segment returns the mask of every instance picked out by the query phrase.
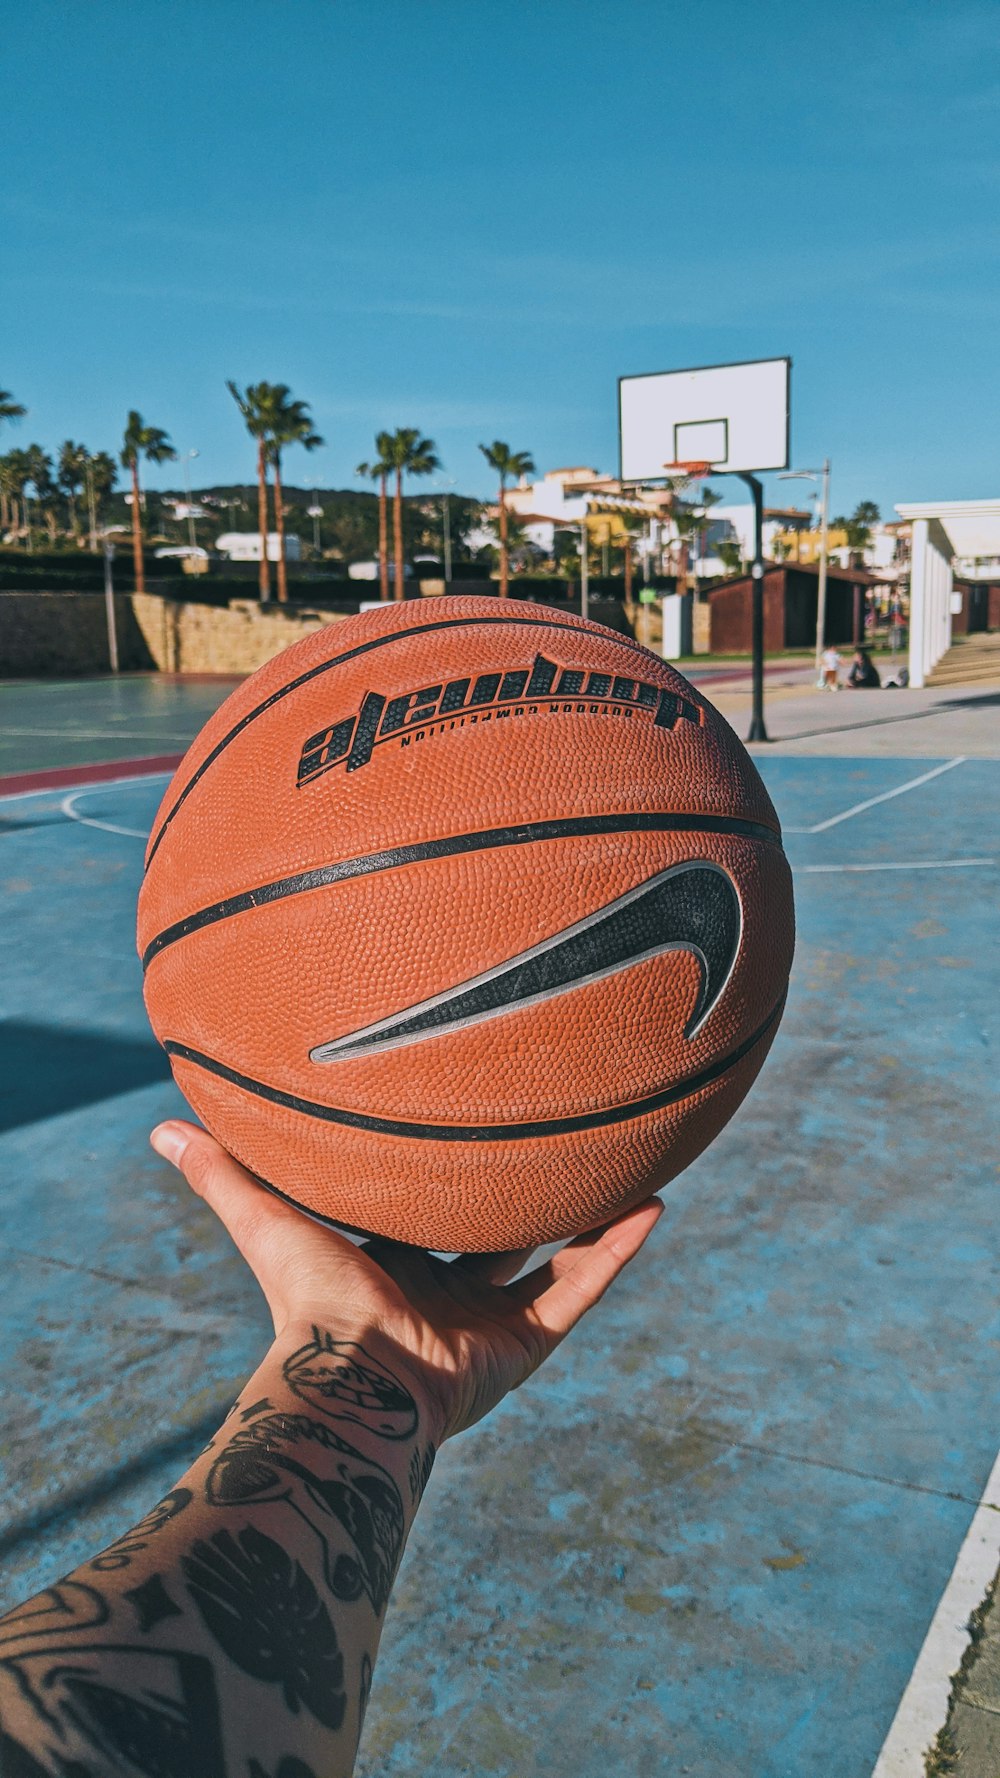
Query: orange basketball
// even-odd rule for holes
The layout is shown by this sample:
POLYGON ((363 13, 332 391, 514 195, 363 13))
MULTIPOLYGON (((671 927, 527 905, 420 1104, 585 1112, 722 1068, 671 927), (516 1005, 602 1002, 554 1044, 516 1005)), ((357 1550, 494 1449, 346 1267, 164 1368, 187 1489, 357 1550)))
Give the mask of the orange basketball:
POLYGON ((208 722, 175 775, 152 828, 137 923, 149 1017, 188 1102, 226 1148, 266 1183, 319 1217, 440 1250, 501 1250, 563 1237, 599 1224, 663 1186, 700 1153, 734 1113, 760 1069, 781 1017, 793 949, 793 897, 776 814, 751 760, 724 720, 677 672, 628 638, 561 611, 488 597, 392 605, 339 622, 297 643, 246 681, 208 722))

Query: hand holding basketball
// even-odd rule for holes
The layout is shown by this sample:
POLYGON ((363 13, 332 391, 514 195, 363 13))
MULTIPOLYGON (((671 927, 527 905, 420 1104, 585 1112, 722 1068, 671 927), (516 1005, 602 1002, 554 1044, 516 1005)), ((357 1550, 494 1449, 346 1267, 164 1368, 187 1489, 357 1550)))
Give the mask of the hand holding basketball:
POLYGON ((527 1253, 465 1256, 448 1264, 419 1250, 376 1240, 360 1248, 270 1195, 202 1129, 173 1120, 152 1132, 153 1147, 174 1165, 217 1214, 254 1273, 267 1300, 278 1335, 294 1324, 346 1324, 352 1332, 376 1327, 411 1364, 437 1414, 440 1441, 475 1424, 536 1369, 601 1297, 648 1237, 663 1208, 654 1197, 602 1229, 581 1236, 532 1273, 512 1283, 506 1282, 524 1265, 527 1253))

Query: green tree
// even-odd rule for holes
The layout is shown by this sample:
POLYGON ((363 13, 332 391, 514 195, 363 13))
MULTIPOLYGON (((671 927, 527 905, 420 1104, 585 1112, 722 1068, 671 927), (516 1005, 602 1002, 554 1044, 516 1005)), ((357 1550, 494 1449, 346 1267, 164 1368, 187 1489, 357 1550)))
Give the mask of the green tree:
POLYGON ((14 423, 25 416, 28 411, 24 405, 16 401, 10 391, 0 389, 0 423, 14 423))
POLYGON ((297 443, 309 452, 323 445, 324 440, 314 429, 308 404, 292 397, 288 385, 274 385, 265 407, 268 423, 268 452, 274 475, 275 520, 278 537, 277 590, 279 602, 287 602, 288 597, 281 459, 282 450, 297 443))
POLYGON ((403 497, 404 475, 422 476, 433 473, 441 467, 433 441, 425 438, 417 428, 399 428, 392 434, 379 435, 386 443, 385 461, 395 477, 393 502, 394 558, 394 599, 402 600, 405 592, 404 574, 405 570, 403 531, 403 497))
POLYGON ((634 545, 636 540, 647 533, 648 514, 644 511, 615 508, 611 509, 612 524, 610 530, 612 534, 617 530, 621 544, 624 582, 624 603, 630 607, 633 603, 634 545))
POLYGON ((846 533, 849 548, 853 550, 864 550, 871 542, 872 529, 880 521, 880 510, 877 504, 871 501, 860 501, 850 517, 842 516, 835 517, 831 522, 831 529, 843 529, 846 533))
POLYGON ((372 462, 364 462, 358 465, 355 473, 362 477, 378 482, 378 557, 381 601, 388 602, 389 596, 388 526, 387 500, 388 476, 392 467, 389 457, 392 436, 387 431, 380 431, 375 437, 376 455, 372 462))
MULTIPOLYGON (((16 401, 10 391, 0 389, 0 426, 4 423, 15 423, 26 415, 28 411, 24 405, 16 401)), ((12 525, 10 506, 10 492, 6 476, 0 473, 0 530, 5 530, 12 525)))
POLYGON ((31 462, 27 450, 16 449, 8 452, 3 460, 3 479, 6 496, 10 530, 15 533, 23 531, 30 549, 30 530, 28 526, 27 504, 25 491, 26 485, 31 479, 31 462))
POLYGON ((501 597, 507 597, 509 589, 509 552, 508 541, 509 529, 506 499, 506 486, 509 478, 520 479, 524 476, 534 473, 535 465, 530 453, 526 451, 512 452, 509 445, 496 439, 491 445, 480 444, 479 449, 499 478, 498 520, 499 524, 500 572, 499 592, 501 597))
POLYGON ((268 473, 269 459, 268 448, 270 421, 273 404, 271 400, 272 386, 264 382, 247 386, 242 392, 233 380, 227 380, 227 386, 241 413, 248 431, 257 445, 258 522, 261 550, 258 579, 260 603, 266 603, 270 596, 270 574, 268 552, 269 519, 268 514, 268 473))
POLYGON ((744 566, 741 546, 738 540, 734 538, 726 538, 715 545, 715 553, 722 562, 728 573, 733 574, 739 574, 743 572, 744 566))
POLYGON ((259 570, 259 590, 262 603, 270 598, 270 573, 268 555, 268 469, 273 468, 275 476, 275 526, 278 537, 277 586, 279 600, 287 601, 287 571, 284 548, 284 511, 281 484, 281 452, 288 444, 299 443, 310 451, 324 442, 314 431, 307 404, 292 398, 288 385, 260 382, 241 389, 230 379, 227 386, 242 415, 246 426, 257 447, 258 519, 261 547, 259 570))
POLYGON ((67 440, 59 447, 57 475, 59 486, 66 498, 69 518, 69 528, 75 539, 80 537, 80 526, 77 505, 77 494, 84 485, 88 460, 88 453, 83 445, 67 440))
POLYGON ((718 504, 720 497, 707 486, 702 486, 700 494, 684 493, 684 483, 668 483, 671 495, 669 511, 680 541, 680 562, 677 580, 677 592, 686 593, 692 545, 702 536, 710 522, 709 513, 712 506, 718 504))
POLYGON ((130 472, 132 499, 132 532, 136 591, 142 594, 145 590, 141 493, 139 466, 141 458, 157 464, 176 459, 177 454, 170 442, 167 432, 157 427, 146 425, 138 411, 130 410, 124 434, 120 459, 122 466, 130 472))
POLYGON ((57 487, 52 459, 40 444, 34 444, 28 447, 27 453, 30 464, 30 476, 40 517, 49 535, 49 542, 55 544, 57 531, 57 487))
POLYGON ((118 467, 113 456, 105 450, 89 455, 85 469, 91 534, 91 547, 96 550, 98 521, 103 515, 118 478, 118 467))

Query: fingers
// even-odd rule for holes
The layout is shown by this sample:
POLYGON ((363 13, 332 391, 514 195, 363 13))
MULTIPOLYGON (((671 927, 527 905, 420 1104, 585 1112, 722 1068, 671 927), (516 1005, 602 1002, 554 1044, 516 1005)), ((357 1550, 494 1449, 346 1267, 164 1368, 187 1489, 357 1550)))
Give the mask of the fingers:
POLYGON ((519 1250, 513 1250, 506 1252, 458 1255, 451 1263, 451 1270, 460 1272, 473 1280, 495 1286, 503 1286, 517 1276, 536 1250, 530 1247, 519 1250))
POLYGON ((275 1220, 300 1219, 296 1211, 264 1191, 258 1181, 223 1149, 208 1132, 193 1124, 180 1120, 171 1120, 154 1128, 149 1139, 153 1148, 180 1171, 194 1192, 206 1202, 219 1218, 244 1256, 253 1264, 256 1246, 265 1227, 274 1230, 275 1220))
POLYGON ((636 1255, 662 1214, 663 1205, 654 1197, 621 1216, 602 1230, 585 1235, 555 1256, 548 1263, 509 1288, 508 1295, 521 1306, 552 1349, 601 1298, 626 1265, 636 1255))

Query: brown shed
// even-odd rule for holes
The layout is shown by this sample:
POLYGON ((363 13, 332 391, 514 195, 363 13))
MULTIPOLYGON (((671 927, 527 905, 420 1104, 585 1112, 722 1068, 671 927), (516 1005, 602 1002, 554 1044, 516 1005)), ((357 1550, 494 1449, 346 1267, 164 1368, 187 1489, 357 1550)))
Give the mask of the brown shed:
POLYGON ((952 613, 952 635, 970 634, 1000 627, 1000 584, 983 580, 972 581, 955 577, 953 584, 953 593, 961 598, 961 610, 952 613))
MULTIPOLYGON (((810 648, 816 640, 818 570, 813 566, 784 563, 765 565, 764 588, 764 651, 775 652, 788 648, 810 648)), ((747 653, 752 648, 752 581, 748 575, 721 582, 709 591, 710 621, 710 653, 747 653)), ((828 570, 825 634, 826 643, 845 644, 864 641, 865 592, 874 579, 865 569, 842 570, 831 565, 828 570)))

